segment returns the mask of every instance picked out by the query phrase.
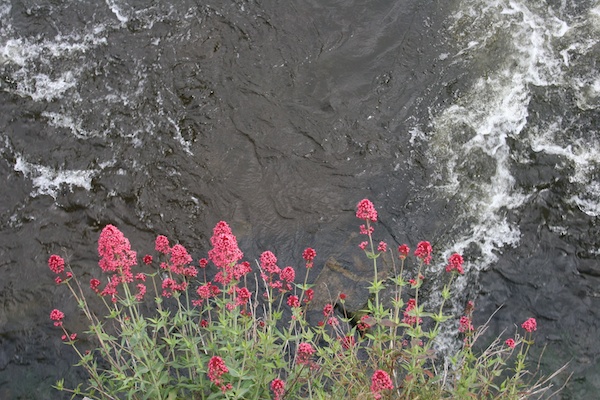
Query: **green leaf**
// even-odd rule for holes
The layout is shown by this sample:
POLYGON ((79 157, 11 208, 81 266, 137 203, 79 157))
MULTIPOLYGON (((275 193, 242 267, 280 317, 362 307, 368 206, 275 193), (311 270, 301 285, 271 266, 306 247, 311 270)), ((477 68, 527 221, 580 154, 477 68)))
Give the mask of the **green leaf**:
POLYGON ((64 379, 59 379, 53 387, 58 390, 61 391, 64 389, 64 379))

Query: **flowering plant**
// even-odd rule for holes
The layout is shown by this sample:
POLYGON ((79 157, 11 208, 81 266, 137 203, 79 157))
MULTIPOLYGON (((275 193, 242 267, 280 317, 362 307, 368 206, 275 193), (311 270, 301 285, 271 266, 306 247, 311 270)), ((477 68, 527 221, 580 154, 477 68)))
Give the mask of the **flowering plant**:
POLYGON ((525 338, 518 335, 503 342, 499 339, 477 356, 472 347, 485 328, 475 329, 472 324, 473 302, 468 302, 464 315, 455 317, 444 313, 454 278, 465 271, 463 257, 456 253, 450 257, 446 269, 449 276, 441 294, 441 304, 436 312, 426 312, 419 293, 425 279, 423 266, 431 263, 433 249, 428 241, 419 242, 413 254, 417 260, 415 271, 408 272, 409 247, 405 244, 398 246, 399 267, 395 264, 392 278, 379 279, 378 260, 383 254, 393 252, 385 242, 374 243, 373 235, 378 216, 373 204, 365 198, 357 206, 356 216, 365 222, 359 229, 367 238, 358 245, 373 263, 373 279, 369 288, 371 295, 360 318, 348 314, 345 309, 346 294, 342 293, 322 309, 323 319, 315 326, 309 324, 306 312, 314 298, 314 290, 308 282, 316 257, 315 249, 308 248, 303 252, 304 278, 302 284, 296 281, 298 269, 288 266, 280 268, 276 255, 267 250, 260 255, 256 268, 244 260, 235 236, 226 222, 221 221, 214 228, 208 258, 201 258, 195 266, 186 248, 159 234, 155 242, 156 256, 145 255, 140 266, 128 239, 116 227, 109 225, 102 230, 98 243, 99 265, 105 277, 90 279, 89 286, 83 284, 60 256, 52 254, 47 263, 57 283, 69 289, 90 325, 88 333, 96 343, 96 349, 82 350, 77 333, 68 330, 68 317, 55 308, 49 315, 54 325, 62 330, 62 340, 78 354, 81 366, 89 372, 89 381, 74 388, 66 388, 63 379, 55 384, 57 389, 93 399, 203 399, 226 398, 264 399, 325 398, 521 398, 546 391, 548 380, 527 380, 526 358, 536 326, 534 318, 524 321, 525 338), (446 368, 441 367, 436 341, 444 323, 457 324, 463 340, 458 351, 447 359, 446 368), (94 299, 105 307, 105 316, 100 316, 91 309, 94 299), (514 365, 508 360, 515 351, 517 355, 514 365))

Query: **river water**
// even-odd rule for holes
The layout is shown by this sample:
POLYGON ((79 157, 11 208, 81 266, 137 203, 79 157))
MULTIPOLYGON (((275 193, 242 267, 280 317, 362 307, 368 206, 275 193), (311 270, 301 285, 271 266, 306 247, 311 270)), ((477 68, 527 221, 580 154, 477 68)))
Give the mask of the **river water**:
POLYGON ((458 283, 457 308, 468 298, 477 301, 479 324, 502 304, 489 329, 495 336, 531 317, 538 318, 536 353, 547 347, 541 367, 546 374, 568 361, 573 377, 560 398, 591 398, 600 388, 599 315, 600 311, 600 140, 599 136, 600 76, 600 2, 593 0, 424 0, 188 1, 125 0, 87 1, 0 0, 0 174, 5 184, 0 196, 0 399, 59 399, 49 386, 63 375, 72 383, 83 377, 72 365, 76 361, 47 316, 52 308, 62 309, 74 331, 86 329, 64 287, 56 287, 45 264, 50 253, 67 255, 77 274, 86 280, 97 274, 96 240, 104 224, 118 225, 141 255, 151 250, 155 235, 164 234, 190 249, 196 259, 205 256, 212 227, 222 218, 230 223, 250 261, 269 248, 286 264, 301 266, 301 251, 309 245, 317 249, 317 270, 330 255, 350 266, 356 250, 354 207, 361 198, 370 197, 381 213, 375 236, 392 244, 432 241, 439 271, 445 257, 455 250, 465 254, 467 274, 458 283))

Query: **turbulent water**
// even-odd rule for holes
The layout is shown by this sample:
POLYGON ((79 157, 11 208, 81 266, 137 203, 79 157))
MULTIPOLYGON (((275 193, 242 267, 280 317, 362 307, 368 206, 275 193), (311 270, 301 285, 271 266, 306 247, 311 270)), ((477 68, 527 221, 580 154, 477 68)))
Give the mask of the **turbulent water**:
POLYGON ((529 316, 538 318, 537 349, 547 346, 542 368, 546 374, 568 361, 573 376, 561 398, 590 398, 600 387, 600 351, 598 347, 600 296, 600 162, 599 109, 600 2, 588 0, 495 0, 261 1, 159 1, 131 0, 82 1, 0 0, 0 171, 5 189, 0 194, 0 398, 55 399, 59 396, 48 387, 63 375, 73 383, 84 377, 72 366, 75 358, 47 317, 51 308, 62 308, 73 331, 86 329, 64 287, 55 287, 45 261, 50 253, 67 255, 77 274, 86 280, 97 273, 95 245, 101 227, 110 223, 121 227, 139 253, 150 252, 155 235, 164 234, 193 250, 195 259, 206 255, 211 227, 222 218, 230 223, 248 260, 268 249, 275 252, 283 264, 298 265, 303 247, 316 247, 320 266, 330 255, 350 265, 356 250, 354 207, 364 196, 373 200, 381 215, 374 236, 392 243, 433 242, 439 271, 446 255, 459 250, 467 260, 467 276, 457 283, 461 291, 457 309, 466 298, 476 300, 481 323, 502 304, 490 327, 490 335, 512 330, 529 316))

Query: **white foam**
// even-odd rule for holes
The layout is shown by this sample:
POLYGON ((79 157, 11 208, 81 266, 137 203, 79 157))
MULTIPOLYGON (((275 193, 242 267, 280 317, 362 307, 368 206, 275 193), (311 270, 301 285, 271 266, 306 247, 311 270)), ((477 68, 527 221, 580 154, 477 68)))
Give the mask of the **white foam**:
POLYGON ((572 203, 576 204, 579 209, 583 212, 593 217, 600 216, 600 201, 597 199, 600 199, 600 187, 597 183, 591 185, 588 189, 586 194, 591 196, 590 198, 586 198, 581 195, 577 195, 573 196, 569 199, 572 203))
POLYGON ((25 97, 30 97, 35 101, 51 101, 62 97, 64 93, 77 86, 78 80, 83 70, 84 66, 80 64, 72 69, 49 74, 48 70, 58 63, 61 59, 84 53, 90 48, 106 43, 106 39, 98 36, 104 29, 99 27, 92 32, 83 36, 77 34, 69 35, 58 35, 52 40, 39 40, 39 38, 10 38, 0 45, 0 61, 21 67, 11 72, 11 80, 17 83, 16 88, 6 90, 25 97))
POLYGON ((429 141, 431 162, 439 167, 437 187, 446 192, 449 197, 461 199, 466 206, 462 218, 474 221, 470 230, 456 240, 445 256, 455 251, 462 252, 473 243, 480 248, 482 255, 475 268, 484 268, 497 260, 497 255, 504 246, 518 246, 521 234, 518 226, 507 219, 507 210, 518 209, 527 199, 529 195, 515 186, 515 180, 511 173, 511 165, 514 161, 507 138, 519 138, 528 122, 528 110, 531 86, 561 85, 564 80, 563 57, 555 53, 553 41, 566 35, 570 28, 565 22, 557 18, 548 7, 536 9, 527 2, 506 0, 488 1, 473 0, 465 2, 455 17, 457 37, 461 37, 464 43, 457 43, 460 49, 454 57, 482 57, 479 52, 487 52, 497 36, 508 36, 506 61, 495 69, 487 70, 460 99, 433 119, 429 141), (481 169, 482 177, 464 176, 465 160, 473 160, 476 169, 481 169), (462 29, 475 29, 465 34, 462 29))
POLYGON ((71 71, 67 71, 52 79, 50 76, 41 73, 30 77, 22 77, 22 79, 17 82, 17 89, 13 92, 23 97, 29 97, 35 101, 46 101, 48 102, 61 97, 66 92, 77 85, 78 77, 71 71))
POLYGON ((125 15, 125 14, 121 7, 118 6, 114 0, 106 0, 106 3, 113 13, 121 23, 121 24, 125 24, 129 21, 129 17, 125 15))
POLYGON ((86 138, 88 137, 87 133, 83 130, 81 120, 74 120, 71 116, 60 113, 52 112, 42 112, 41 115, 49 120, 49 125, 55 127, 68 129, 72 132, 75 137, 80 138, 86 138))
POLYGON ((21 173, 32 180, 35 190, 30 194, 34 197, 41 195, 48 195, 56 199, 60 190, 65 187, 72 191, 74 187, 80 187, 89 190, 92 188, 91 181, 97 171, 93 170, 58 170, 45 166, 26 161, 22 155, 17 154, 14 170, 21 173))
POLYGON ((191 150, 191 143, 183 138, 181 131, 178 125, 175 120, 174 120, 170 117, 166 117, 169 122, 174 126, 175 130, 175 138, 179 142, 186 153, 190 155, 194 155, 193 154, 191 150))
POLYGON ((568 144, 564 144, 560 137, 564 130, 561 119, 557 118, 556 122, 550 124, 543 130, 534 130, 529 140, 530 145, 533 151, 559 156, 566 161, 574 172, 569 176, 569 180, 578 192, 566 200, 574 204, 582 211, 591 216, 600 216, 600 184, 597 180, 597 174, 600 169, 600 141, 597 137, 597 132, 589 131, 587 137, 579 139, 571 139, 568 144))
POLYGON ((74 137, 81 139, 88 139, 92 137, 97 137, 102 135, 95 131, 87 131, 83 126, 83 121, 79 118, 66 113, 52 112, 48 112, 44 111, 41 115, 48 119, 48 125, 59 128, 64 128, 70 130, 74 137))

